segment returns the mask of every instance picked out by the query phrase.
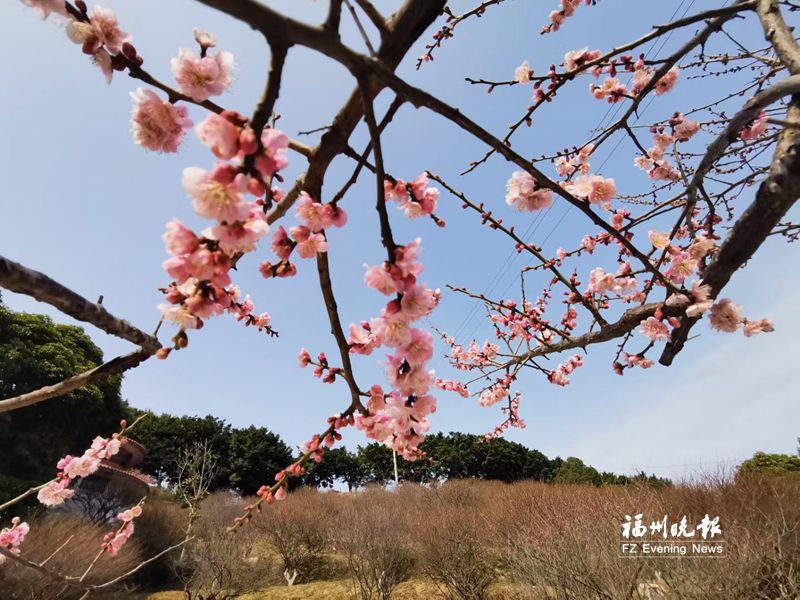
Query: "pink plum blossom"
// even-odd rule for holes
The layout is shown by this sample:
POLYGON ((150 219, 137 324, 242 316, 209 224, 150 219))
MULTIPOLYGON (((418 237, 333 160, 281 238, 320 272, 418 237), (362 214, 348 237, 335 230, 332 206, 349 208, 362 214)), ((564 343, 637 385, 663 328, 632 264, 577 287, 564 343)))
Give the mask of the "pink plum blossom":
POLYGON ((131 94, 134 104, 131 118, 134 142, 146 149, 159 152, 171 153, 176 152, 185 135, 185 130, 192 125, 192 121, 188 117, 188 109, 184 106, 177 106, 167 101, 163 101, 152 91, 139 88, 131 94))
POLYGON ((674 283, 682 283, 688 277, 692 275, 699 265, 697 258, 692 257, 690 253, 683 251, 674 251, 670 257, 671 261, 669 267, 664 271, 664 275, 674 283))
POLYGON ((529 173, 522 171, 517 171, 512 174, 506 185, 507 192, 505 200, 509 206, 513 206, 516 210, 529 212, 546 208, 552 204, 552 194, 551 190, 544 188, 539 188, 534 179, 529 173))
POLYGON ((403 282, 395 279, 385 265, 368 267, 364 277, 364 281, 367 286, 387 296, 394 294, 402 289, 403 282))
POLYGON ((735 332, 744 321, 744 317, 741 311, 741 306, 734 304, 729 298, 725 298, 711 306, 709 318, 712 328, 719 331, 730 333, 735 332))
POLYGON ((438 297, 437 293, 423 285, 416 285, 404 291, 401 303, 402 313, 405 319, 412 321, 419 319, 430 314, 435 307, 438 301, 438 297))
POLYGON ((161 311, 163 316, 166 320, 176 324, 182 329, 195 329, 200 327, 202 323, 198 317, 191 313, 187 307, 179 305, 159 304, 158 307, 161 311))
POLYGON ((584 48, 567 52, 564 57, 564 68, 568 71, 573 71, 587 63, 593 61, 601 56, 601 50, 588 51, 588 47, 584 47, 584 48))
POLYGON ((199 243, 199 239, 189 228, 184 225, 177 219, 174 219, 167 224, 167 231, 161 236, 164 242, 168 253, 173 255, 192 254, 198 247, 199 243))
POLYGON ((198 102, 202 102, 213 96, 221 95, 230 85, 232 78, 234 63, 234 58, 229 52, 220 51, 213 55, 202 57, 191 49, 181 48, 177 57, 171 59, 171 67, 180 91, 198 102))
POLYGON ((289 138, 282 132, 276 129, 266 128, 262 131, 261 138, 261 143, 263 151, 257 155, 254 163, 256 168, 264 178, 269 179, 277 172, 285 168, 288 164, 288 158, 285 154, 289 144, 289 138))
POLYGON ((652 341, 666 340, 670 339, 670 334, 667 325, 655 317, 651 316, 642 322, 640 332, 652 341))
MULTIPOLYGON (((29 525, 18 517, 14 517, 11 521, 11 527, 0 529, 0 546, 14 554, 20 554, 19 547, 23 542, 30 529, 29 525)), ((0 565, 4 562, 6 557, 0 554, 0 565)))
POLYGON ((321 233, 312 233, 306 226, 291 227, 290 232, 292 236, 297 243, 297 250, 300 257, 308 259, 316 257, 317 253, 322 253, 327 252, 328 246, 325 236, 321 233))
POLYGON ((525 60, 522 64, 515 69, 514 76, 514 80, 519 83, 524 84, 530 82, 533 71, 531 69, 527 60, 525 60))
POLYGON ((670 91, 674 86, 678 78, 680 69, 676 66, 673 66, 665 75, 658 80, 653 91, 657 95, 661 95, 670 91))
POLYGON ((193 199, 195 211, 202 217, 222 221, 233 222, 246 219, 250 211, 249 205, 241 200, 247 188, 247 176, 241 173, 235 176, 232 181, 225 182, 221 168, 211 172, 195 167, 189 167, 183 170, 182 184, 188 195, 193 199))
POLYGON ((411 339, 402 349, 405 360, 412 366, 421 366, 433 357, 433 336, 428 332, 421 329, 411 329, 411 339))
POLYGON ((762 135, 766 131, 768 116, 764 111, 761 111, 755 119, 748 125, 739 131, 738 135, 741 140, 746 141, 751 141, 756 139, 762 135))
POLYGON ((201 122, 195 128, 195 132, 199 140, 204 144, 210 148, 214 155, 223 160, 227 160, 231 159, 237 155, 239 151, 239 144, 240 128, 235 125, 231 120, 222 115, 211 113, 201 122))
POLYGON ((206 238, 217 240, 221 250, 230 256, 239 253, 252 252, 256 247, 257 242, 268 233, 269 227, 264 214, 260 207, 253 205, 248 218, 243 221, 238 221, 231 223, 219 223, 204 233, 206 238))
POLYGON ((693 283, 691 293, 694 303, 689 306, 686 310, 686 315, 692 318, 700 316, 713 305, 713 301, 710 297, 711 291, 711 287, 698 280, 693 283))
POLYGON ((53 506, 61 504, 65 501, 73 497, 75 491, 69 488, 69 478, 63 478, 51 482, 45 485, 37 494, 37 500, 42 504, 46 506, 53 506))
POLYGON ((195 28, 193 31, 195 41, 203 48, 206 49, 211 48, 216 46, 216 37, 212 34, 204 30, 198 29, 200 28, 195 28))
POLYGON ((745 320, 744 327, 744 335, 748 338, 763 332, 770 332, 774 331, 774 325, 769 319, 763 319, 756 321, 745 320))
POLYGON ((650 230, 648 233, 648 237, 654 247, 659 249, 663 249, 670 245, 670 236, 666 233, 650 230))
POLYGON ((606 99, 610 103, 615 103, 620 101, 627 95, 628 91, 626 87, 615 77, 609 77, 604 80, 600 86, 594 84, 590 84, 589 88, 594 97, 599 100, 606 99))

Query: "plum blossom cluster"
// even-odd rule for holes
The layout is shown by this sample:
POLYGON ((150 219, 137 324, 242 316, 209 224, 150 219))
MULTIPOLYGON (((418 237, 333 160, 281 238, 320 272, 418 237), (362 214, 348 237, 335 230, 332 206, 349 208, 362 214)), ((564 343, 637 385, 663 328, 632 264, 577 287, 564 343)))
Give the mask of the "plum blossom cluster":
POLYGON ((433 385, 438 389, 445 391, 449 391, 457 393, 463 398, 468 398, 470 394, 466 386, 458 381, 452 380, 447 380, 440 378, 436 378, 433 385))
POLYGON ((311 356, 306 349, 302 349, 298 357, 299 363, 302 369, 309 365, 314 365, 313 376, 319 378, 325 383, 331 384, 335 382, 336 376, 342 372, 342 369, 338 367, 331 367, 324 352, 319 353, 316 361, 312 360, 311 356))
POLYGON ((185 48, 181 48, 178 55, 171 60, 171 66, 175 80, 181 92, 198 102, 202 102, 213 96, 221 95, 231 85, 234 69, 234 56, 229 52, 220 50, 212 55, 208 53, 209 49, 216 46, 216 38, 208 32, 196 29, 194 32, 196 41, 200 47, 200 52, 185 48))
MULTIPOLYGON (((117 454, 126 439, 118 434, 114 434, 111 438, 96 437, 89 448, 80 456, 67 455, 58 461, 57 466, 58 472, 55 479, 45 485, 38 491, 37 498, 40 503, 46 506, 53 506, 61 504, 73 496, 75 491, 70 488, 73 482, 77 477, 84 478, 89 477, 97 471, 103 461, 117 454)), ((123 430, 126 425, 123 420, 122 424, 123 430)))
POLYGON ((569 376, 575 369, 584 365, 583 357, 576 354, 571 357, 550 371, 548 375, 548 381, 556 385, 565 386, 570 383, 569 376))
MULTIPOLYGON (((212 57, 207 54, 208 49, 216 45, 215 37, 205 31, 195 30, 195 39, 200 47, 200 54, 188 49, 181 49, 178 56, 172 59, 172 69, 180 91, 196 102, 202 102, 225 91, 231 83, 233 68, 233 56, 229 53, 221 50, 212 57)), ((134 103, 131 120, 135 142, 146 149, 159 152, 176 152, 184 137, 185 131, 192 125, 186 106, 177 106, 172 100, 164 101, 155 93, 141 88, 131 95, 134 103)), ((231 111, 223 111, 221 115, 214 115, 202 123, 197 130, 198 136, 205 142, 204 136, 211 140, 212 149, 219 158, 230 159, 240 151, 244 154, 255 152, 258 143, 255 134, 238 114, 231 111), (225 144, 222 149, 216 144, 225 144)))
POLYGON ((66 27, 67 36, 74 42, 81 45, 83 52, 92 57, 92 61, 99 67, 105 76, 108 83, 112 81, 114 71, 126 69, 129 60, 141 65, 141 58, 137 56, 135 48, 130 44, 132 37, 120 29, 117 19, 111 10, 97 5, 93 6, 91 13, 87 13, 87 8, 84 2, 76 2, 77 11, 68 13, 70 19, 66 27))
POLYGON ((483 391, 479 397, 479 402, 481 406, 486 407, 492 406, 510 395, 510 387, 513 381, 512 375, 506 373, 506 376, 502 378, 498 378, 494 384, 483 391))
POLYGON ((561 186, 572 195, 586 200, 595 205, 601 204, 605 206, 616 196, 617 192, 615 180, 591 173, 591 167, 590 158, 595 148, 594 144, 589 143, 572 153, 567 153, 557 157, 554 161, 557 174, 561 177, 569 177, 567 181, 561 182, 561 186))
POLYGON ((296 215, 303 224, 290 228, 288 233, 282 226, 278 227, 273 235, 271 246, 279 261, 275 263, 268 261, 261 263, 259 269, 264 278, 279 277, 290 277, 296 274, 296 265, 289 260, 295 250, 301 259, 314 259, 318 253, 327 253, 328 245, 325 230, 334 227, 343 227, 347 221, 347 214, 343 209, 332 203, 323 204, 315 200, 303 190, 300 194, 296 207, 296 215))
MULTIPOLYGON (((592 83, 589 87, 590 92, 597 100, 606 100, 610 103, 619 102, 627 97, 632 98, 637 96, 650 86, 655 73, 652 67, 645 66, 643 53, 635 62, 631 55, 621 55, 617 58, 612 58, 606 66, 596 65, 592 70, 593 75, 599 78, 604 72, 608 75, 599 85, 592 83), (621 82, 617 76, 619 68, 632 74, 629 86, 621 82)), ((673 66, 653 84, 652 89, 656 95, 662 95, 672 90, 679 76, 680 71, 677 66, 673 66)), ((594 58, 600 57, 597 53, 594 58)), ((579 64, 574 68, 580 68, 579 64)))
MULTIPOLYGON (((746 337, 751 337, 760 333, 774 331, 774 325, 769 319, 749 320, 743 315, 742 308, 726 297, 716 302, 710 298, 710 287, 697 280, 693 284, 690 292, 674 294, 667 299, 665 305, 685 309, 684 313, 691 318, 698 318, 708 311, 710 326, 715 330, 727 333, 734 333, 741 328, 746 337)), ((680 326, 680 322, 677 318, 665 316, 662 310, 658 309, 655 314, 642 322, 640 332, 652 342, 671 339, 670 325, 673 328, 680 326)))
MULTIPOLYGON (((325 451, 333 447, 343 437, 338 430, 355 424, 355 419, 351 413, 345 415, 339 414, 333 415, 327 419, 329 427, 323 435, 315 434, 311 439, 300 445, 301 456, 297 461, 277 473, 274 478, 276 482, 273 486, 262 485, 255 494, 259 500, 254 504, 249 506, 245 516, 235 518, 236 527, 251 516, 252 510, 264 502, 268 504, 284 500, 287 494, 288 481, 289 477, 302 477, 306 472, 304 465, 309 459, 317 463, 322 461, 325 451)), ((309 364, 313 364, 309 356, 306 362, 304 355, 301 351, 301 364, 303 368, 309 364)))
POLYGON ((501 411, 506 415, 506 419, 496 427, 493 431, 489 432, 484 435, 484 440, 489 441, 494 438, 501 436, 508 428, 512 427, 522 429, 526 428, 526 424, 519 414, 519 410, 521 397, 521 392, 517 392, 509 399, 508 406, 502 407, 501 411))
POLYGON ((186 168, 183 173, 183 187, 192 200, 195 212, 201 217, 215 222, 198 235, 177 220, 170 222, 163 237, 167 251, 171 256, 164 264, 164 268, 174 280, 164 291, 167 302, 159 307, 166 319, 180 326, 175 348, 184 347, 186 339, 184 331, 201 327, 204 319, 227 312, 235 315, 237 320, 271 332, 269 314, 254 314, 252 302, 247 298, 240 301, 240 290, 231 283, 230 271, 242 255, 255 251, 258 241, 269 232, 266 214, 276 194, 270 187, 276 173, 289 163, 285 153, 289 140, 282 132, 268 128, 257 137, 246 118, 232 111, 225 111, 221 114, 211 114, 195 128, 198 137, 221 161, 210 171, 195 167, 186 168), (256 200, 248 201, 248 195, 255 196, 256 200))
MULTIPOLYGON (((11 521, 11 526, 6 528, 0 529, 0 547, 14 554, 20 554, 20 546, 24 540, 30 529, 29 525, 18 517, 14 517, 11 521)), ((0 553, 0 565, 7 560, 5 556, 0 553)))
MULTIPOLYGON (((544 26, 541 31, 542 35, 553 31, 557 31, 567 18, 572 17, 575 13, 576 8, 581 4, 582 0, 564 0, 560 0, 560 7, 552 11, 549 16, 550 23, 544 26)), ((584 5, 591 5, 596 0, 583 0, 584 5)))
POLYGON ((665 125, 652 126, 651 131, 654 142, 645 156, 639 156, 634 159, 635 166, 647 172, 651 180, 674 182, 681 180, 681 173, 665 157, 665 153, 668 148, 679 142, 685 142, 692 138, 700 129, 700 124, 687 119, 680 113, 676 113, 667 123, 671 128, 671 132, 667 131, 665 125))
MULTIPOLYGON (((90 12, 84 0, 77 0, 74 5, 58 0, 22 0, 44 18, 52 14, 68 19, 65 29, 69 39, 81 46, 83 50, 101 70, 109 84, 112 80, 114 71, 130 70, 132 74, 141 72, 142 58, 131 43, 132 37, 121 29, 114 13, 105 7, 94 5, 90 12)), ((199 104, 222 93, 229 87, 233 77, 234 59, 229 52, 219 51, 211 55, 208 50, 216 45, 214 35, 195 29, 195 39, 200 48, 199 52, 185 48, 180 49, 179 54, 170 62, 179 92, 199 104)), ((140 88, 131 94, 133 102, 131 120, 134 142, 148 150, 166 153, 176 152, 192 122, 186 107, 177 105, 178 98, 163 99, 155 92, 140 88)))
POLYGON ((638 301, 643 299, 643 295, 637 291, 637 281, 634 276, 630 276, 631 268, 628 262, 622 261, 616 274, 608 273, 601 267, 597 267, 590 272, 589 281, 587 285, 586 293, 591 295, 595 294, 604 295, 618 295, 622 297, 627 301, 638 301))
POLYGON ((408 184, 399 178, 393 182, 388 179, 384 181, 384 196, 387 201, 397 201, 399 209, 403 211, 407 217, 414 219, 426 215, 430 216, 439 222, 435 215, 440 191, 436 188, 428 186, 429 180, 427 173, 423 173, 408 184))
POLYGON ((453 366, 461 370, 470 370, 474 368, 487 366, 496 358, 499 348, 497 345, 485 340, 482 346, 473 339, 466 350, 460 345, 455 342, 455 339, 450 336, 445 336, 445 339, 451 347, 450 355, 453 366))
POLYGON ((356 426, 370 437, 394 449, 410 461, 421 455, 418 446, 429 427, 427 416, 436 410, 436 400, 428 392, 435 378, 426 363, 433 357, 433 339, 430 333, 411 324, 428 316, 438 304, 441 291, 429 289, 416 280, 424 267, 419 260, 420 240, 416 239, 405 246, 396 247, 390 260, 381 265, 367 268, 364 279, 367 286, 386 296, 395 295, 381 311, 380 315, 359 327, 351 324, 348 342, 352 353, 368 355, 384 344, 395 352, 386 356, 386 375, 392 389, 387 393, 378 385, 372 386, 366 408, 369 414, 356 416, 356 426))
POLYGON ((116 556, 134 533, 134 520, 142 514, 142 502, 136 505, 119 513, 116 518, 123 524, 115 531, 110 532, 105 535, 101 546, 104 551, 112 556, 116 556))

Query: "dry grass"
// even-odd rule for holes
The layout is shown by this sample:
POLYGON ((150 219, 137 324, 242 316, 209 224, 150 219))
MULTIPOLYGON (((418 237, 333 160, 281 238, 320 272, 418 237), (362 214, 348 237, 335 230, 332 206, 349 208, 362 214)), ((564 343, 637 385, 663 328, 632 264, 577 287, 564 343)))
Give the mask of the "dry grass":
MULTIPOLYGON (((193 549, 196 560, 190 573, 203 576, 194 582, 201 598, 217 591, 242 599, 371 598, 454 600, 591 600, 602 599, 653 600, 661 598, 739 600, 797 600, 800 596, 800 480, 739 478, 663 488, 608 486, 553 485, 534 482, 507 484, 476 481, 456 481, 432 488, 406 484, 396 491, 372 490, 350 494, 326 493, 304 490, 292 493, 285 502, 268 507, 236 535, 235 547, 227 545, 232 536, 214 537, 241 511, 241 502, 228 495, 215 495, 205 504, 199 532, 203 543, 193 549), (686 514, 693 526, 706 514, 720 516, 726 547, 726 558, 705 559, 672 557, 628 558, 619 555, 623 516, 644 513, 646 524, 667 514, 671 522, 686 514), (294 586, 287 586, 281 575, 287 564, 302 570, 294 586)), ((150 600, 177 600, 185 597, 184 592, 165 592, 139 598, 150 600)), ((161 510, 166 520, 179 511, 161 510)))

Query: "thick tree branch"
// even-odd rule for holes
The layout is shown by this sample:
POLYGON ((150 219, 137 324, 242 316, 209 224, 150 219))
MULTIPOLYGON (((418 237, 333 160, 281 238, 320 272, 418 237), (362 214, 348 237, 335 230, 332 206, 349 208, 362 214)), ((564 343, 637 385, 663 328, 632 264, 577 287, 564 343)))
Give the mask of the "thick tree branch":
POLYGON ((14 292, 27 295, 53 306, 62 312, 80 321, 87 322, 110 334, 139 345, 144 350, 153 353, 161 347, 157 338, 144 332, 123 319, 119 319, 110 313, 100 304, 91 302, 54 280, 41 273, 25 267, 0 255, 0 286, 14 292))
MULTIPOLYGON (((787 127, 782 132, 777 145, 775 156, 768 175, 759 187, 754 201, 736 222, 715 258, 703 275, 703 281, 712 288, 712 297, 716 297, 735 272, 748 261, 800 196, 800 131, 795 127, 787 127)), ((671 340, 665 347, 659 360, 662 365, 671 365, 675 357, 683 348, 691 328, 700 319, 684 317, 681 326, 673 331, 671 340)), ((791 124, 800 124, 800 95, 795 95, 788 106, 786 121, 791 124)), ((793 76, 784 81, 797 77, 793 76)))
POLYGON ((781 14, 778 0, 759 0, 756 9, 764 30, 765 36, 772 45, 779 59, 792 74, 800 74, 800 49, 794 37, 792 30, 786 23, 781 14))
POLYGON ((379 32, 382 40, 384 39, 389 32, 386 24, 386 20, 374 5, 368 0, 355 0, 356 3, 367 16, 379 32))
POLYGON ((285 45, 275 44, 270 44, 271 56, 270 67, 266 86, 263 95, 258 104, 251 120, 252 126, 257 135, 263 130, 273 112, 275 104, 279 95, 283 70, 288 49, 285 45))

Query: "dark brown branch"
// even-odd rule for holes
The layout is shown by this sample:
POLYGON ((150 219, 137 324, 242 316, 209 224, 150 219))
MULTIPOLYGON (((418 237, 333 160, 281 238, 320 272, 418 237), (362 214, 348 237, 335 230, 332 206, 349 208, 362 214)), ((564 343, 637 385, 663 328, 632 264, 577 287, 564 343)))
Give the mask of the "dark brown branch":
POLYGON ((270 67, 266 86, 263 95, 258 104, 251 120, 253 129, 258 136, 268 121, 273 112, 275 104, 279 95, 284 65, 288 50, 286 45, 277 44, 270 44, 271 56, 270 67))
POLYGON ((91 302, 42 273, 29 269, 0 255, 0 286, 14 292, 27 295, 53 306, 62 312, 80 321, 87 322, 110 334, 124 339, 140 346, 145 350, 154 352, 161 347, 157 338, 144 332, 123 319, 119 319, 107 311, 102 305, 91 302))
POLYGON ((341 16, 341 9, 343 0, 329 0, 329 8, 328 15, 324 24, 322 29, 339 36, 339 31, 341 16))
POLYGON ((360 401, 361 392, 355 380, 351 362, 349 345, 343 330, 338 312, 338 308, 331 280, 327 252, 317 254, 317 265, 320 284, 331 328, 331 333, 336 341, 343 367, 343 375, 351 392, 351 402, 350 409, 354 410, 365 411, 360 401))
MULTIPOLYGON (((307 172, 297 180, 281 202, 273 209, 268 218, 269 223, 273 223, 282 217, 293 205, 302 190, 319 186, 331 162, 346 146, 350 136, 363 116, 363 110, 360 90, 356 88, 322 137, 320 143, 308 152, 309 164, 307 172)), ((378 50, 377 60, 390 69, 396 68, 411 46, 436 17, 444 4, 444 0, 408 0, 392 19, 388 35, 378 50)), ((259 28, 252 23, 271 23, 270 30, 287 22, 295 24, 285 26, 292 31, 295 25, 305 31, 302 38, 312 37, 322 44, 322 53, 329 54, 324 48, 328 47, 345 48, 337 40, 333 40, 321 30, 291 20, 252 0, 243 0, 235 5, 219 0, 198 0, 259 28)), ((369 96, 373 98, 386 86, 378 81, 370 80, 368 86, 369 96)), ((298 44, 302 41, 295 39, 298 44)))
MULTIPOLYGON (((370 168, 371 166, 367 160, 372 148, 372 143, 370 140, 361 155, 357 155, 354 158, 357 164, 351 176, 341 189, 335 195, 331 201, 334 205, 340 201, 351 187, 356 183, 361 172, 364 167, 370 168)), ((383 132, 403 103, 402 99, 395 97, 379 125, 379 130, 383 132)))
POLYGON ((390 263, 394 261, 396 245, 394 241, 386 206, 385 191, 384 184, 386 180, 382 151, 380 132, 375 116, 372 101, 369 97, 364 84, 360 81, 365 120, 368 127, 375 161, 376 197, 376 208, 379 218, 382 243, 387 253, 387 258, 390 263))
POLYGON ((389 32, 386 24, 386 20, 374 5, 368 0, 355 0, 356 3, 367 16, 379 32, 382 40, 389 32))

